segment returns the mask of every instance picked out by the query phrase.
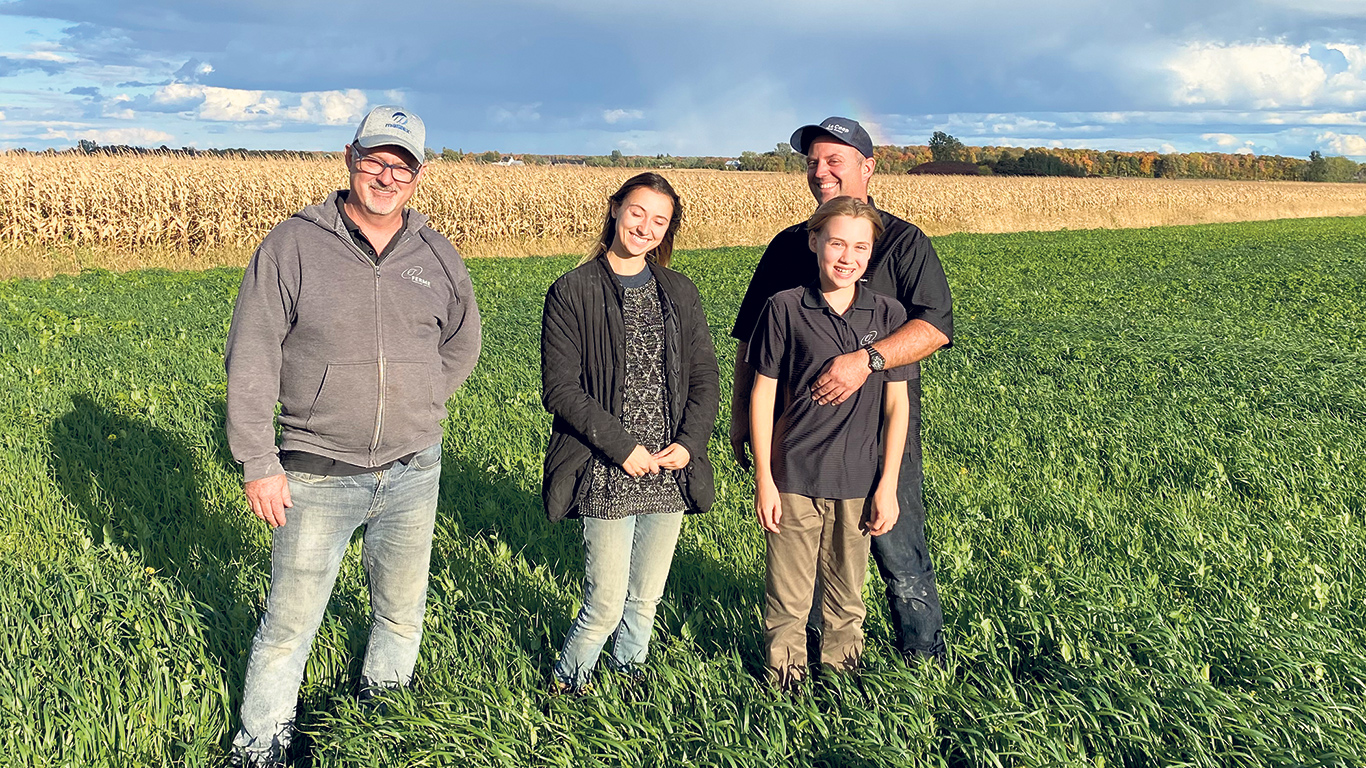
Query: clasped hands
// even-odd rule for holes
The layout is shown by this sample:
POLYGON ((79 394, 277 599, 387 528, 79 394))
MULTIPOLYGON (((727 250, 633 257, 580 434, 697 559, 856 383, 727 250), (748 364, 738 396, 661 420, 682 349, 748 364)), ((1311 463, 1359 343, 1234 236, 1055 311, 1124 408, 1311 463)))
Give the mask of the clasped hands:
POLYGON ((644 446, 638 444, 627 458, 621 465, 624 471, 632 477, 641 477, 647 474, 657 474, 664 470, 679 470, 687 466, 691 457, 689 451, 680 444, 676 442, 653 454, 644 446))

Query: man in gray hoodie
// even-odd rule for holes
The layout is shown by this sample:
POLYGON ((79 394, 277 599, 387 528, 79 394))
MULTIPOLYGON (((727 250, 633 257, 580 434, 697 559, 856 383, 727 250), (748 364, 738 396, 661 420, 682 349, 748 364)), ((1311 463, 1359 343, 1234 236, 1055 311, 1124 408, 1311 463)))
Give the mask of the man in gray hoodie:
POLYGON ((373 613, 361 684, 362 696, 411 681, 421 637, 440 468, 442 426, 446 402, 473 370, 480 351, 480 320, 467 268, 448 240, 427 226, 427 216, 404 208, 422 179, 425 129, 417 114, 383 105, 368 113, 345 151, 350 187, 278 224, 266 237, 247 266, 227 339, 227 434, 234 458, 244 466, 244 492, 252 512, 272 527, 272 575, 267 607, 251 646, 233 760, 251 766, 283 764, 292 735, 297 695, 307 657, 354 530, 365 527, 363 556, 373 613), (276 445, 276 403, 281 440, 276 445))

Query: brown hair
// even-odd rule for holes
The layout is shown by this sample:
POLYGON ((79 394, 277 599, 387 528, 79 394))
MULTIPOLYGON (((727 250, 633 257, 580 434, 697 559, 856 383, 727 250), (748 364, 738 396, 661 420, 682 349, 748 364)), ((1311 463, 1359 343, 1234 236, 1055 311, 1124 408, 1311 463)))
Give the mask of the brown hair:
POLYGON ((870 222, 873 228, 873 239, 875 240, 885 231, 881 214, 874 206, 849 196, 839 196, 820 205, 806 224, 809 233, 819 233, 831 219, 841 216, 864 219, 870 222))
POLYGON ((606 254, 611 247, 615 236, 616 220, 613 213, 631 192, 639 188, 647 188, 669 197, 673 205, 672 213, 668 227, 659 244, 646 255, 647 261, 667 268, 671 258, 675 235, 682 223, 683 213, 681 198, 665 178, 655 172, 645 172, 628 179, 608 200, 608 206, 601 233, 595 246, 579 263, 583 264, 606 254))

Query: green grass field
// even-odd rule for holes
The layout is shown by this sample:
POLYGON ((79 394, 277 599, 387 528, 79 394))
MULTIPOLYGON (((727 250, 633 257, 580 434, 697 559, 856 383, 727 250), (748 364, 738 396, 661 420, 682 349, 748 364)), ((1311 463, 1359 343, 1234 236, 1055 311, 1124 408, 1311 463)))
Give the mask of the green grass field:
MULTIPOLYGON (((715 511, 686 521, 657 628, 650 681, 633 687, 605 674, 582 700, 547 695, 548 668, 576 607, 583 560, 577 523, 547 524, 539 507, 540 458, 550 424, 539 403, 538 319, 545 288, 573 259, 478 260, 470 263, 485 322, 485 357, 451 404, 428 616, 417 688, 388 696, 387 712, 360 711, 353 701, 368 611, 357 547, 350 552, 306 672, 301 722, 315 765, 1140 766, 1366 765, 1366 219, 1327 219, 1145 230, 939 237, 936 242, 956 293, 957 345, 925 366, 926 498, 951 650, 949 669, 907 669, 895 656, 874 576, 866 672, 784 698, 759 684, 762 539, 749 511, 750 483, 727 457, 725 407, 711 445, 719 485, 715 511)), ((234 724, 246 652, 267 587, 269 532, 247 512, 222 432, 225 388, 221 352, 241 271, 105 273, 0 284, 0 760, 11 765, 218 765, 234 724)), ((726 336, 758 249, 682 253, 675 265, 700 284, 723 363, 723 402, 734 345, 726 336)))

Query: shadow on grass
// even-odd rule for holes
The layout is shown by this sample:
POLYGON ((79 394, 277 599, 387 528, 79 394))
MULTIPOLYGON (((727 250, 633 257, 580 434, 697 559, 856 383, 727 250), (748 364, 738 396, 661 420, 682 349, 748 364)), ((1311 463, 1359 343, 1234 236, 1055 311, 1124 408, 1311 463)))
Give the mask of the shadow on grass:
MULTIPOLYGON (((233 727, 241 696, 247 656, 261 608, 240 591, 239 572, 247 562, 269 574, 269 552, 245 536, 246 525, 256 524, 244 503, 220 505, 207 504, 192 450, 184 437, 106 408, 84 393, 72 396, 72 410, 53 422, 50 431, 50 464, 65 498, 78 510, 92 543, 123 548, 138 555, 145 564, 183 587, 196 604, 209 653, 221 671, 230 691, 233 727)), ((330 697, 351 693, 360 672, 369 626, 368 608, 360 597, 335 593, 327 611, 345 629, 349 676, 326 684, 301 700, 300 725, 306 725, 330 697)), ((221 400, 208 406, 210 425, 204 460, 213 461, 235 477, 241 470, 231 458, 223 431, 225 405, 221 400)))
POLYGON ((84 393, 72 396, 73 409, 52 423, 50 434, 51 466, 64 496, 78 509, 93 543, 122 547, 139 554, 145 564, 182 585, 198 606, 209 650, 230 680, 241 681, 240 661, 247 648, 255 621, 252 606, 237 597, 235 573, 255 547, 244 539, 240 524, 206 506, 199 485, 193 452, 178 436, 134 418, 113 413, 84 393))
MULTIPOLYGON (((259 615, 254 599, 242 593, 240 573, 245 564, 269 570, 269 555, 249 533, 245 505, 210 503, 200 473, 207 461, 234 475, 240 471, 229 453, 222 430, 223 402, 206 404, 204 419, 211 422, 206 443, 113 410, 84 393, 72 397, 72 409, 52 423, 49 435, 50 464, 63 495, 78 512, 93 543, 124 548, 185 589, 197 606, 209 653, 229 686, 234 728, 247 655, 259 615)), ((438 546, 433 548, 432 584, 444 576, 473 598, 499 607, 512 631, 509 638, 546 678, 571 621, 583 574, 583 547, 579 522, 548 523, 539 498, 512 478, 493 474, 477 462, 449 450, 443 461, 438 518, 438 546), (489 568, 489 557, 476 555, 479 546, 495 553, 501 544, 527 568, 489 568)), ((754 676, 761 677, 760 628, 752 610, 763 584, 734 572, 702 553, 685 531, 699 519, 688 515, 656 623, 655 642, 666 636, 686 639, 704 656, 737 654, 754 676)), ((305 731, 332 707, 332 699, 350 694, 358 678, 369 628, 369 607, 363 594, 333 592, 322 632, 340 632, 345 643, 346 667, 304 687, 298 723, 305 731)))
MULTIPOLYGON (((482 539, 495 551, 499 541, 531 569, 542 568, 550 578, 539 578, 511 569, 488 569, 482 558, 463 558, 459 552, 433 551, 432 577, 446 576, 467 592, 488 596, 507 612, 513 641, 533 658, 546 677, 572 621, 582 583, 584 552, 581 523, 575 519, 552 523, 546 519, 540 497, 523 488, 516 479, 492 475, 476 462, 449 452, 443 458, 442 488, 437 531, 475 541, 482 539)), ((762 678, 761 629, 755 611, 744 609, 761 599, 763 581, 739 574, 700 551, 687 530, 699 522, 699 516, 687 514, 655 625, 655 643, 667 634, 687 639, 705 656, 737 654, 754 677, 762 678)))

